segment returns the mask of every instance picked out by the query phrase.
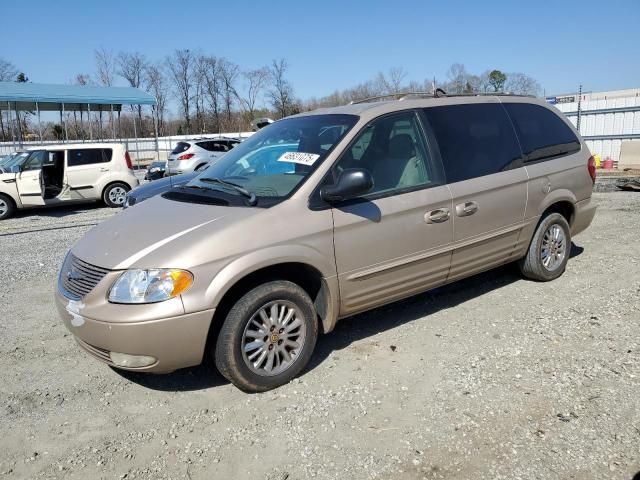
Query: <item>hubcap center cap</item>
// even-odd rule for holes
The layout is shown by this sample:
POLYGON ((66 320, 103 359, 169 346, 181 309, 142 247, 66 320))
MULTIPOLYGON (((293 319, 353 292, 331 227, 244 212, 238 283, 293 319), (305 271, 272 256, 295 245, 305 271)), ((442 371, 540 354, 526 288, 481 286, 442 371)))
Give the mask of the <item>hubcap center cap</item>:
POLYGON ((275 333, 273 333, 272 335, 271 333, 270 339, 271 343, 277 343, 279 339, 279 335, 275 333))

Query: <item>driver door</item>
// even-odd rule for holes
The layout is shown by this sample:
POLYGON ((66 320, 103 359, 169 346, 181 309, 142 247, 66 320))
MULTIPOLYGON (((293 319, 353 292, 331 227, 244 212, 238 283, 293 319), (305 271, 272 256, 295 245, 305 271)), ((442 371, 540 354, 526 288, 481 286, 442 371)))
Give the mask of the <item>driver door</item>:
POLYGON ((372 122, 359 136, 334 167, 334 178, 342 168, 362 168, 370 171, 374 181, 374 188, 362 198, 333 206, 335 255, 341 299, 341 315, 348 315, 427 290, 445 282, 450 267, 453 230, 450 212, 452 205, 451 193, 445 183, 441 164, 431 155, 418 118, 414 111, 409 111, 380 118, 372 122))
POLYGON ((21 203, 25 206, 37 206, 46 204, 43 197, 42 180, 42 166, 46 153, 45 151, 33 151, 23 165, 20 172, 16 174, 16 184, 21 203))

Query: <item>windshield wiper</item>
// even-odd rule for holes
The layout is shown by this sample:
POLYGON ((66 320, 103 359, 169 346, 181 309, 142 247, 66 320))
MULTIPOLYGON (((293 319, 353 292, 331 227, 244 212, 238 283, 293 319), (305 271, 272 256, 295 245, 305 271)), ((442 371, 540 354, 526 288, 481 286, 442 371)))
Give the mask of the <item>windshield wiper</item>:
POLYGON ((198 180, 206 183, 210 183, 219 184, 230 188, 236 191, 249 199, 249 206, 255 206, 257 202, 257 198, 256 195, 243 187, 237 184, 218 178, 214 178, 206 177, 204 178, 199 178, 198 180))

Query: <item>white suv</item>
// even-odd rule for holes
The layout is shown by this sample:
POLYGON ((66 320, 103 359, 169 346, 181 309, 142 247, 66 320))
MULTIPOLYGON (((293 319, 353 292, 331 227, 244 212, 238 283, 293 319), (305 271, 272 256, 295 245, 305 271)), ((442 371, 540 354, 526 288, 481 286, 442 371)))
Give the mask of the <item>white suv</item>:
POLYGON ((212 159, 223 155, 241 142, 236 139, 222 137, 213 139, 200 139, 178 142, 176 146, 169 155, 165 176, 187 173, 196 171, 203 167, 212 159))
POLYGON ((19 163, 12 165, 10 173, 0 174, 0 220, 7 218, 17 209, 55 205, 72 202, 88 202, 101 200, 110 207, 122 207, 127 192, 140 183, 134 174, 130 157, 123 145, 115 143, 83 143, 78 144, 50 145, 28 149, 28 154, 19 163))

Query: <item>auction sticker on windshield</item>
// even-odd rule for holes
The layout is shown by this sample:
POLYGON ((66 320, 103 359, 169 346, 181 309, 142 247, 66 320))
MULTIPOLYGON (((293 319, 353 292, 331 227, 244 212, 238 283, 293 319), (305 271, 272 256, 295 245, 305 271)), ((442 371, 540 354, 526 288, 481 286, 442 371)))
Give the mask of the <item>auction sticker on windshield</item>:
POLYGON ((283 162, 287 162, 300 164, 304 165, 309 166, 313 165, 320 155, 311 153, 299 152, 286 152, 278 158, 278 161, 283 162))

